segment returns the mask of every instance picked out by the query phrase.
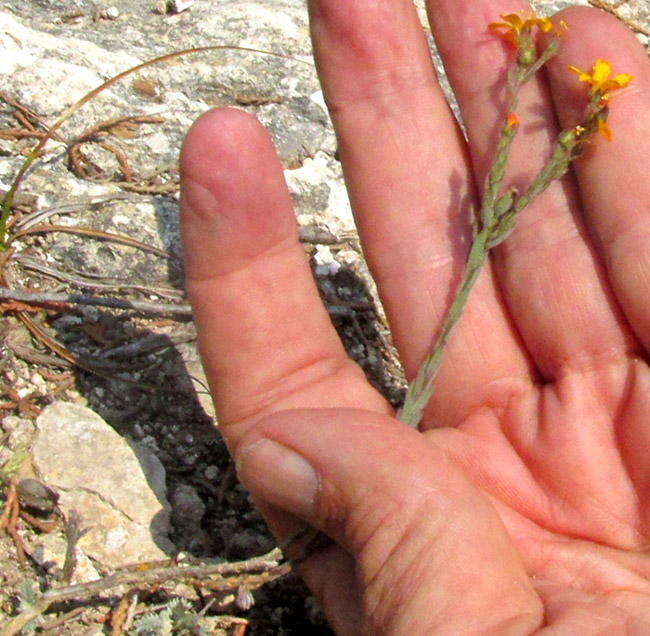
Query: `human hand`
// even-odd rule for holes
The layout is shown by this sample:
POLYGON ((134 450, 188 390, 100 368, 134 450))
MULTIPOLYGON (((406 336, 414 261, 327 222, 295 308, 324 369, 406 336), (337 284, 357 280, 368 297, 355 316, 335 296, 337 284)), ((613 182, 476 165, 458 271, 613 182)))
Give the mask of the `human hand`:
MULTIPOLYGON (((538 170, 559 128, 578 124, 587 91, 565 67, 590 68, 599 56, 635 80, 613 97, 609 122, 614 140, 593 139, 568 175, 551 186, 519 216, 514 233, 493 251, 447 348, 420 433, 396 421, 391 409, 344 353, 316 291, 297 234, 282 171, 267 134, 253 118, 236 110, 215 110, 201 117, 189 132, 182 151, 182 224, 188 292, 194 308, 200 347, 223 435, 237 461, 240 480, 255 496, 273 531, 282 540, 303 520, 337 542, 309 558, 300 569, 338 634, 646 635, 650 633, 650 372, 649 368, 650 192, 650 62, 635 37, 613 18, 594 9, 572 8, 553 18, 569 25, 547 75, 527 84, 520 100, 521 128, 511 152, 507 182, 525 181, 538 170)), ((529 10, 517 0, 428 0, 431 26, 464 118, 469 140, 464 142, 435 78, 421 29, 410 0, 310 0, 312 33, 318 69, 337 133, 341 159, 358 228, 408 376, 413 377, 440 323, 465 257, 470 226, 469 210, 491 161, 502 102, 503 78, 513 53, 487 25, 501 14, 529 10)))

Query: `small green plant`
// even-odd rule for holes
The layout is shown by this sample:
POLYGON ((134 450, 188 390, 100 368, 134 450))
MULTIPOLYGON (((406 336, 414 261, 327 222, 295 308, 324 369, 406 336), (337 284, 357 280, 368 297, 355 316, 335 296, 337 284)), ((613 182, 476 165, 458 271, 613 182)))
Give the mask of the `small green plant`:
MULTIPOLYGON (((28 610, 34 606, 37 600, 31 581, 25 580, 21 583, 20 590, 20 598, 19 611, 23 612, 28 610)), ((26 623, 21 632, 24 635, 33 634, 36 630, 38 623, 42 621, 42 617, 39 616, 26 623)))
POLYGON ((202 615, 195 613, 190 602, 184 599, 174 598, 168 602, 164 608, 156 612, 148 612, 135 621, 132 628, 128 631, 129 636, 208 636, 210 629, 206 621, 201 621, 202 615))
MULTIPOLYGON (((415 427, 420 423, 423 411, 433 392, 434 380, 440 365, 443 350, 462 313, 470 292, 491 249, 503 241, 513 229, 516 216, 537 196, 567 172, 571 161, 580 154, 585 143, 596 133, 611 141, 611 132, 606 124, 609 112, 610 91, 624 87, 633 79, 628 74, 617 74, 610 78, 611 66, 598 58, 590 74, 570 65, 569 70, 578 74, 579 80, 589 84, 589 93, 582 124, 560 131, 548 160, 523 193, 512 187, 503 190, 503 181, 511 144, 520 126, 515 112, 521 88, 555 55, 559 47, 559 32, 552 36, 544 50, 538 54, 532 35, 534 28, 546 33, 552 30, 552 23, 546 18, 539 18, 530 13, 525 19, 517 14, 500 15, 503 21, 491 23, 489 27, 493 29, 505 28, 504 39, 515 48, 516 57, 507 74, 507 109, 500 129, 494 160, 485 182, 480 211, 474 213, 472 242, 461 279, 440 331, 430 351, 421 365, 416 377, 409 386, 404 404, 398 415, 401 421, 415 427)), ((559 28, 567 28, 563 21, 559 28)))
POLYGON ((13 451, 12 455, 4 464, 0 466, 0 484, 7 484, 12 476, 13 476, 24 461, 28 458, 29 454, 26 445, 22 442, 20 442, 13 451))

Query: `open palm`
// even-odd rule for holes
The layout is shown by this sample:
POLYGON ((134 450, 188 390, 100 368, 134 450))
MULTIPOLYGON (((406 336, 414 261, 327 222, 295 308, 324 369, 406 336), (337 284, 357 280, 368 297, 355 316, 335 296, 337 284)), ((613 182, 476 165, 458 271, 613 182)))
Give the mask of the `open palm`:
MULTIPOLYGON (((255 495, 273 530, 282 538, 302 519, 333 537, 337 545, 315 554, 301 568, 338 634, 650 635, 650 370, 646 361, 650 345, 650 178, 650 62, 633 35, 612 17, 592 9, 573 8, 553 18, 569 25, 547 75, 525 86, 518 111, 521 127, 511 155, 507 181, 525 186, 542 164, 559 129, 579 123, 587 92, 566 65, 589 70, 598 57, 635 80, 613 96, 609 123, 614 140, 594 139, 568 174, 523 212, 512 235, 498 248, 476 284, 465 313, 448 346, 421 434, 404 426, 346 356, 316 293, 297 235, 290 200, 269 137, 250 116, 229 109, 207 113, 190 130, 182 152, 182 225, 188 288, 195 312, 200 346, 224 437, 237 459, 241 480, 255 495)), ((490 164, 503 107, 503 82, 513 52, 487 25, 501 14, 530 10, 518 0, 428 0, 429 22, 463 115, 468 141, 459 131, 436 80, 412 0, 310 0, 310 15, 317 66, 338 137, 341 159, 360 236, 408 376, 413 376, 441 321, 464 262, 470 229, 469 211, 490 164)))

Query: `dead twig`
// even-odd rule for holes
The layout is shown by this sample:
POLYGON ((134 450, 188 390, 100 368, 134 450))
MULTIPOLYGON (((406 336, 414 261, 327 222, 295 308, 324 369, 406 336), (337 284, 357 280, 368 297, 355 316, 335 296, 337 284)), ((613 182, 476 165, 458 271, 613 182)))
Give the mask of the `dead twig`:
POLYGON ((160 195, 168 195, 177 191, 180 186, 178 180, 172 180, 167 183, 163 183, 159 184, 147 182, 134 183, 122 182, 117 184, 121 189, 139 194, 160 195))
MULTIPOLYGON (((109 380, 117 380, 150 392, 155 390, 155 388, 117 374, 123 370, 114 365, 109 365, 78 356, 71 352, 54 338, 24 311, 18 310, 14 313, 34 337, 51 351, 70 364, 90 373, 109 380)), ((3 271, 3 265, 12 253, 13 247, 6 252, 0 255, 0 301, 4 294, 11 298, 10 294, 16 291, 11 289, 7 276, 8 272, 3 271)), ((127 301, 133 309, 133 301, 127 301)), ((116 301, 116 299, 104 299, 116 301)), ((60 302, 58 308, 62 308, 60 302)))
POLYGON ((16 522, 19 516, 20 506, 13 476, 9 481, 6 492, 6 497, 3 511, 0 517, 0 530, 3 529, 9 534, 14 544, 21 568, 26 569, 27 565, 24 548, 16 527, 16 522))
POLYGON ((150 386, 118 374, 125 369, 119 369, 114 365, 100 364, 98 361, 86 359, 72 353, 55 339, 46 332, 40 325, 24 312, 20 311, 15 314, 38 341, 69 363, 89 373, 108 380, 123 382, 149 392, 155 391, 156 387, 150 386))
POLYGON ((44 634, 48 634, 56 628, 80 616, 87 609, 84 607, 78 607, 39 625, 39 633, 44 634))
POLYGON ((24 269, 46 275, 48 277, 63 282, 69 283, 84 289, 92 289, 109 291, 122 290, 128 290, 145 293, 149 296, 153 294, 171 299, 182 300, 184 294, 181 290, 170 287, 156 286, 149 286, 131 283, 124 279, 116 278, 112 279, 100 276, 73 271, 62 271, 53 264, 21 252, 11 260, 24 269))
POLYGON ((21 125, 25 128, 32 131, 38 130, 34 124, 41 127, 45 134, 58 141, 64 142, 63 138, 55 132, 51 132, 47 123, 37 114, 16 100, 10 97, 5 93, 0 90, 0 99, 15 109, 14 116, 21 125))
POLYGON ((137 115, 131 116, 123 116, 107 120, 100 121, 84 130, 76 139, 70 142, 70 146, 88 141, 92 141, 105 134, 110 134, 124 136, 133 136, 137 127, 144 124, 161 124, 165 122, 164 118, 160 116, 137 115))
POLYGON ((7 391, 7 395, 11 401, 9 402, 0 403, 0 410, 17 410, 20 415, 33 419, 39 415, 41 411, 39 407, 32 403, 32 400, 38 397, 43 397, 38 392, 33 391, 22 397, 18 393, 14 388, 9 388, 7 391))
MULTIPOLYGON (((28 346, 21 342, 16 338, 10 338, 6 344, 13 352, 17 356, 30 363, 35 364, 40 366, 39 372, 43 375, 44 368, 49 367, 64 368, 68 369, 74 367, 72 363, 55 355, 50 355, 28 346)), ((68 387, 74 383, 74 377, 70 376, 68 387)), ((59 390, 66 390, 64 388, 59 390)))
MULTIPOLYGON (((176 305, 143 301, 101 297, 78 294, 71 294, 47 292, 28 292, 23 290, 0 287, 0 309, 3 305, 3 301, 15 301, 29 305, 50 309, 61 310, 67 305, 75 305, 98 306, 116 309, 133 310, 143 313, 156 314, 167 314, 179 317, 191 317, 192 311, 190 305, 176 305)), ((23 311, 23 307, 18 307, 17 311, 23 311)))
POLYGON ((138 591, 133 589, 120 599, 117 609, 112 612, 110 616, 111 636, 120 636, 124 633, 124 629, 132 620, 138 600, 138 591))
MULTIPOLYGON (((121 192, 118 192, 113 194, 82 198, 71 203, 58 204, 53 206, 32 212, 14 224, 15 229, 25 230, 35 226, 41 224, 53 215, 64 215, 81 210, 86 207, 93 209, 106 204, 129 200, 137 200, 133 197, 121 192)), ((14 203, 27 197, 31 197, 35 202, 38 197, 18 192, 14 196, 14 203)), ((5 191, 0 191, 4 199, 5 191)))
POLYGON ((76 566, 76 546, 78 542, 90 528, 81 528, 80 524, 81 519, 75 509, 69 511, 68 517, 65 521, 66 551, 63 569, 62 579, 67 585, 71 582, 76 566))
POLYGON ((46 133, 42 131, 31 130, 27 130, 20 128, 10 128, 6 129, 0 130, 0 139, 15 140, 19 140, 23 139, 32 138, 40 139, 44 137, 46 133))
POLYGON ((0 630, 0 636, 13 636, 19 633, 25 625, 45 612, 51 604, 69 601, 85 602, 97 595, 111 591, 120 586, 149 586, 166 583, 183 581, 195 584, 201 582, 213 592, 236 592, 241 587, 254 590, 271 581, 286 575, 291 571, 291 564, 287 562, 282 563, 283 556, 280 549, 276 548, 267 554, 243 561, 228 563, 171 566, 141 570, 135 569, 123 570, 93 582, 48 590, 33 605, 10 620, 0 630))
POLYGON ((81 152, 81 148, 84 144, 93 143, 113 154, 117 160, 120 171, 127 183, 133 183, 133 175, 127 157, 120 149, 106 141, 105 136, 110 135, 127 137, 134 135, 137 127, 144 124, 161 124, 165 122, 165 118, 158 116, 140 115, 136 116, 124 116, 98 122, 85 130, 75 139, 70 142, 68 149, 68 164, 76 176, 89 180, 97 180, 96 177, 102 172, 100 168, 91 163, 81 152), (86 167, 89 164, 96 174, 92 176, 86 167))
POLYGON ((99 179, 104 171, 100 167, 93 163, 80 151, 83 144, 93 143, 113 154, 117 160, 119 168, 126 182, 131 182, 133 181, 131 168, 126 157, 123 152, 114 146, 103 140, 95 139, 89 139, 77 143, 68 150, 68 166, 76 176, 82 179, 97 182, 110 182, 111 178, 103 179, 99 179))

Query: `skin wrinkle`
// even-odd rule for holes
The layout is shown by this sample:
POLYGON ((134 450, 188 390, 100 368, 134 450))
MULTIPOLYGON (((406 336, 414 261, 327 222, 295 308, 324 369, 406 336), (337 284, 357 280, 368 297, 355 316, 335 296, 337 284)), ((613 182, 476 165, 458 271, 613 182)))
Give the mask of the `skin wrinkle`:
MULTIPOLYGON (((395 597, 408 597, 410 593, 409 577, 413 581, 413 573, 426 567, 427 560, 426 547, 422 547, 419 552, 409 555, 409 561, 406 565, 401 558, 401 552, 399 548, 403 540, 408 540, 408 532, 403 538, 387 556, 382 568, 384 577, 383 585, 379 585, 375 576, 366 583, 366 591, 365 605, 368 609, 368 615, 375 618, 375 625, 372 632, 373 636, 381 630, 388 634, 398 633, 393 631, 393 626, 398 627, 400 618, 389 608, 402 605, 399 601, 395 602, 395 597), (396 568, 398 575, 394 580, 385 574, 390 573, 392 569, 390 563, 397 560, 398 564, 396 568), (374 591, 375 583, 380 587, 379 591, 374 591)), ((432 623, 426 630, 425 634, 434 629, 436 612, 433 617, 432 607, 428 607, 427 616, 432 623)), ((421 625, 417 625, 420 630, 425 628, 421 625)))
POLYGON ((646 630, 645 634, 650 633, 650 613, 645 605, 645 594, 632 590, 615 590, 605 593, 605 598, 613 605, 623 610, 629 611, 632 615, 627 620, 631 622, 637 620, 642 620, 646 625, 646 630), (642 601, 640 605, 638 601, 642 601))
MULTIPOLYGON (((357 541, 357 550, 359 557, 359 563, 365 566, 359 573, 365 587, 370 594, 374 586, 381 578, 386 579, 386 573, 390 571, 389 563, 394 560, 394 555, 402 550, 407 543, 409 533, 413 532, 415 536, 424 536, 421 531, 422 519, 429 518, 432 514, 432 506, 422 505, 415 508, 420 511, 414 515, 403 515, 398 504, 379 517, 372 528, 366 528, 368 535, 364 541, 357 541), (368 552, 375 554, 382 554, 381 562, 367 556, 368 552), (371 570, 367 570, 367 563, 374 563, 375 567, 371 570), (410 522, 403 525, 400 520, 406 517, 410 522), (384 545, 393 546, 384 554, 384 545), (391 529, 388 533, 386 529, 387 524, 391 529), (419 528, 419 532, 412 527, 419 528), (376 547, 378 542, 380 547, 376 547)), ((399 565, 398 570, 402 568, 403 562, 398 560, 399 565)))
MULTIPOLYGON (((377 497, 371 492, 364 492, 364 496, 355 509, 355 515, 346 518, 343 523, 358 555, 358 573, 363 583, 366 587, 377 578, 384 575, 384 569, 391 552, 398 549, 406 528, 399 522, 407 516, 401 506, 402 498, 398 501, 391 499, 389 504, 381 511, 376 510, 373 503, 377 497), (381 555, 380 562, 366 556, 368 552, 381 555), (366 571, 367 563, 376 563, 372 571, 366 571), (388 554, 384 555, 384 545, 392 546, 388 554), (360 534, 361 528, 365 537, 360 534)), ((421 507, 421 513, 426 515, 430 512, 426 507, 421 507)), ((418 520, 418 516, 411 518, 418 520)))
MULTIPOLYGON (((496 416, 500 411, 515 403, 536 387, 541 386, 541 379, 535 366, 529 358, 525 366, 517 364, 504 368, 498 376, 494 371, 480 386, 480 391, 473 387, 465 394, 458 389, 453 398, 463 405, 449 408, 452 402, 449 396, 443 398, 435 391, 425 412, 431 429, 445 427, 458 428, 461 423, 474 417, 478 407, 488 406, 496 416)), ((480 309, 475 298, 465 309, 465 321, 473 324, 465 329, 475 331, 476 336, 472 342, 476 343, 471 352, 471 369, 476 365, 489 364, 489 343, 482 337, 486 327, 478 325, 478 321, 471 321, 472 314, 480 309)), ((443 362, 443 369, 452 376, 459 376, 468 371, 467 358, 463 362, 460 355, 450 360, 449 354, 443 362)), ((514 324, 510 321, 509 326, 513 331, 513 336, 520 340, 514 324)), ((453 338, 457 334, 453 334, 448 347, 453 348, 458 341, 453 338)))
POLYGON ((599 351, 592 350, 587 352, 582 351, 569 357, 563 362, 559 364, 557 376, 551 381, 542 384, 553 384, 559 381, 564 380, 573 376, 587 376, 591 374, 599 375, 603 370, 598 367, 610 367, 626 366, 629 362, 629 357, 638 355, 639 347, 624 343, 624 344, 606 347, 599 351))
POLYGON ((364 84, 371 84, 365 93, 347 97, 325 98, 330 114, 333 118, 346 111, 352 106, 357 107, 366 103, 371 106, 378 122, 389 122, 395 114, 403 112, 411 112, 416 104, 431 104, 431 94, 435 86, 433 78, 422 78, 421 69, 414 69, 406 73, 399 72, 399 68, 390 68, 382 71, 376 71, 368 78, 364 84))
MULTIPOLYGON (((636 460, 631 451, 638 455, 637 448, 630 449, 626 444, 624 434, 630 433, 627 423, 629 416, 635 414, 638 395, 639 391, 648 396, 648 387, 650 375, 644 362, 636 360, 631 363, 626 379, 621 401, 613 416, 613 422, 616 444, 624 461, 624 467, 629 479, 635 490, 636 495, 637 509, 642 510, 641 503, 647 499, 650 486, 647 458, 636 460), (643 472, 639 475, 639 463, 643 472)), ((650 525, 650 517, 638 516, 637 531, 641 537, 647 537, 650 525)), ((641 549, 649 547, 650 541, 646 539, 641 544, 641 549)), ((650 401, 650 397, 646 397, 646 402, 650 401)))
POLYGON ((617 282, 617 271, 616 267, 619 261, 623 258, 629 257, 633 250, 637 255, 634 263, 629 265, 633 279, 637 283, 639 287, 646 287, 650 286, 650 274, 647 267, 643 267, 643 262, 650 261, 648 246, 650 246, 650 232, 635 232, 633 228, 613 237, 606 246, 605 252, 608 258, 607 262, 610 279, 613 278, 612 282, 615 286, 617 282))
MULTIPOLYGON (((551 363, 537 357, 537 366, 548 384, 572 374, 588 371, 604 359, 606 362, 612 353, 628 353, 637 349, 630 333, 623 329, 623 336, 616 341, 599 339, 592 339, 588 342, 577 342, 570 348, 567 343, 573 339, 573 332, 562 333, 561 347, 555 352, 551 363)), ((601 290, 602 286, 594 281, 589 281, 594 292, 590 294, 585 293, 586 282, 575 278, 569 271, 561 274, 577 293, 571 293, 567 284, 555 284, 557 277, 555 264, 550 264, 546 270, 539 269, 528 275, 534 276, 534 280, 527 280, 528 289, 534 288, 539 290, 537 301, 540 311, 559 305, 571 311, 576 333, 581 333, 593 324, 592 312, 590 307, 601 290), (558 296, 544 296, 557 290, 562 293, 558 296), (576 326, 580 320, 580 327, 576 326)), ((622 319, 620 309, 616 306, 614 298, 607 294, 607 305, 610 317, 621 325, 622 319)), ((516 310, 517 297, 507 300, 507 304, 516 310)), ((531 355, 536 358, 534 350, 531 355)))
POLYGON ((540 385, 540 381, 535 370, 531 367, 530 372, 526 374, 505 374, 492 380, 483 386, 481 393, 476 395, 472 401, 467 403, 466 411, 458 414, 456 419, 445 423, 444 427, 459 428, 465 422, 470 422, 477 417, 492 417, 499 422, 499 427, 512 404, 522 399, 526 395, 537 389, 540 385))
MULTIPOLYGON (((548 549, 554 551, 554 557, 549 559, 546 566, 535 564, 536 577, 543 579, 547 578, 559 586, 579 590, 586 594, 592 594, 599 597, 607 594, 607 590, 602 587, 603 578, 609 578, 611 586, 618 585, 622 582, 626 585, 630 585, 630 578, 634 573, 627 569, 617 566, 618 572, 610 565, 607 571, 596 571, 590 562, 595 558, 592 554, 589 559, 582 556, 576 557, 576 555, 563 557, 558 551, 558 546, 554 545, 548 549), (599 576, 599 584, 594 584, 595 578, 599 576), (571 558, 578 562, 571 563, 571 558)), ((647 585, 645 591, 639 577, 634 577, 639 583, 639 593, 648 594, 647 585)), ((570 540, 575 542, 575 538, 570 540)))
POLYGON ((646 353, 650 348, 650 339, 647 328, 650 324, 645 309, 635 305, 636 295, 636 290, 650 287, 650 274, 643 265, 644 261, 650 263, 647 246, 643 247, 639 239, 630 241, 621 238, 617 241, 613 241, 607 250, 607 259, 608 275, 614 288, 618 292, 618 296, 621 300, 621 309, 628 321, 631 329, 639 341, 639 348, 643 348, 646 353), (639 254, 632 262, 631 257, 635 254, 639 254), (622 280, 622 273, 626 279, 622 280), (625 267, 621 267, 624 263, 625 267))
MULTIPOLYGON (((553 532, 557 532, 559 528, 563 527, 564 523, 562 518, 564 513, 557 508, 554 513, 552 509, 547 507, 550 501, 552 501, 556 496, 561 494, 552 487, 553 481, 549 482, 544 481, 543 472, 538 477, 538 485, 543 487, 544 499, 546 503, 537 516, 539 527, 553 532), (548 522, 544 523, 545 518, 548 522)), ((525 441, 521 439, 519 430, 513 435, 509 428, 500 428, 501 433, 525 463, 520 465, 519 470, 529 470, 531 464, 534 464, 534 456, 531 456, 528 449, 533 447, 535 443, 535 438, 530 436, 525 441)), ((472 416, 466 419, 466 425, 461 428, 471 435, 475 435, 472 416)), ((601 505, 596 498, 592 495, 593 501, 596 505, 595 510, 603 511, 608 514, 613 511, 607 506, 601 505)), ((618 462, 618 467, 624 474, 628 474, 622 462, 618 462)), ((593 392, 592 397, 598 401, 602 392, 593 392)), ((530 516, 530 512, 515 505, 515 509, 519 509, 522 513, 530 516)), ((635 521, 637 541, 642 538, 639 535, 638 522, 635 521)), ((601 373, 612 375, 613 370, 610 367, 601 373)), ((569 513, 575 504, 565 502, 569 513)), ((602 412, 609 410, 609 406, 602 404, 602 412)), ((552 417, 552 415, 541 415, 543 421, 552 417)), ((620 523, 624 521, 624 517, 614 516, 620 523)), ((495 494, 490 485, 487 489, 489 493, 495 494)), ((567 536, 582 536, 580 533, 576 534, 569 533, 567 536)), ((582 379, 582 375, 576 374, 576 380, 582 379)), ((572 385, 575 384, 570 378, 565 381, 571 382, 572 385)), ((509 505, 513 505, 513 503, 508 497, 509 505)), ((554 390, 553 386, 549 386, 548 390, 554 390)), ((543 399, 539 405, 547 403, 543 399)), ((638 500, 638 496, 634 493, 635 500, 638 500)), ((585 499, 581 504, 585 504, 587 500, 585 499)), ((553 479, 552 473, 548 478, 553 479)), ((475 414, 473 417, 481 417, 475 414)), ((628 521, 625 521, 625 525, 628 525, 628 521)), ((584 386, 584 382, 579 383, 584 386)), ((504 424, 508 419, 504 419, 504 424)), ((462 460, 460 464, 465 464, 462 460)), ((541 502, 535 505, 539 506, 541 502)))
POLYGON ((231 267, 225 270, 206 272, 204 276, 199 276, 188 274, 187 279, 189 283, 210 286, 220 283, 219 278, 225 280, 231 276, 246 276, 247 270, 257 270, 262 271, 275 268, 266 266, 273 261, 285 261, 285 254, 294 254, 296 250, 296 240, 295 236, 290 236, 282 239, 278 242, 243 259, 238 263, 233 263, 231 267))
MULTIPOLYGON (((556 181, 545 193, 544 207, 548 210, 553 212, 554 220, 553 226, 549 227, 548 216, 536 216, 530 219, 525 210, 518 219, 514 232, 517 232, 517 238, 524 245, 511 246, 507 241, 495 248, 494 253, 499 260, 511 255, 514 249, 524 250, 528 253, 546 250, 550 248, 562 248, 570 250, 572 244, 582 243, 585 239, 585 229, 575 222, 577 215, 572 212, 570 207, 567 203, 567 188, 556 181), (561 210, 565 214, 559 215, 557 210, 561 210)), ((572 190, 572 195, 576 193, 572 190)))
MULTIPOLYGON (((492 416, 485 413, 467 419, 464 424, 454 431, 442 430, 438 436, 433 433, 432 441, 439 443, 440 435, 451 436, 466 436, 470 438, 462 440, 456 446, 460 445, 466 448, 471 444, 476 444, 482 441, 492 442, 489 451, 495 457, 490 462, 486 461, 480 464, 474 459, 471 465, 466 465, 472 458, 452 456, 455 460, 467 470, 490 498, 495 506, 501 501, 507 501, 512 510, 521 514, 529 514, 536 509, 545 509, 548 504, 545 493, 537 487, 526 458, 526 453, 529 449, 525 442, 518 444, 519 436, 514 436, 492 416), (512 445, 508 451, 509 461, 513 461, 518 478, 502 485, 499 479, 500 464, 503 460, 503 445, 512 445), (534 495, 530 490, 534 487, 534 495)), ((488 452, 484 451, 481 458, 485 459, 488 452)))
MULTIPOLYGON (((604 516, 611 516, 611 508, 607 505, 598 503, 597 494, 593 488, 589 492, 583 488, 579 502, 575 501, 571 502, 566 498, 570 495, 574 496, 572 491, 562 492, 553 484, 556 478, 555 471, 551 466, 551 470, 540 470, 537 474, 537 483, 543 490, 549 502, 555 502, 545 512, 542 518, 546 521, 538 524, 543 528, 556 533, 563 527, 567 527, 564 518, 572 518, 571 512, 576 510, 576 503, 579 504, 580 517, 588 518, 593 516, 594 511, 604 510, 608 513, 604 516), (591 500, 596 506, 591 508, 584 504, 591 500)), ((584 532, 575 530, 571 531, 568 528, 560 533, 566 536, 574 536, 579 538, 584 536, 584 532)), ((560 387, 560 391, 564 393, 570 392, 575 394, 583 390, 577 386, 567 387, 564 381, 564 388, 560 387)), ((541 412, 540 421, 544 422, 553 421, 553 414, 541 412)), ((606 539, 600 539, 593 533, 589 536, 593 541, 607 543, 606 539)), ((553 400, 563 401, 562 395, 557 395, 556 387, 553 391, 553 400)), ((540 401, 540 408, 544 409, 550 402, 542 397, 540 401)), ((639 539, 638 534, 633 541, 628 532, 627 542, 637 543, 639 539)), ((630 528, 630 520, 626 519, 624 523, 618 523, 619 529, 622 525, 630 528)), ((623 464, 618 459, 616 463, 620 473, 623 464)), ((579 428, 574 427, 573 431, 579 431, 583 436, 587 434, 579 428)), ((580 439, 574 439, 573 444, 577 447, 580 443, 580 439)), ((610 541, 616 541, 616 537, 610 532, 610 541)), ((555 440, 548 440, 547 444, 557 444, 555 440)), ((611 490, 611 482, 603 485, 611 490)), ((616 483, 622 483, 623 479, 619 478, 616 483)), ((592 428, 597 427, 591 420, 592 428)), ((530 463, 537 461, 531 457, 530 463)), ((631 495, 630 490, 626 489, 627 494, 631 495)), ((602 515, 596 517, 602 520, 602 515)), ((628 544, 627 548, 634 547, 628 544)), ((580 387, 585 387, 583 382, 580 387)), ((580 402, 585 401, 580 397, 580 402)), ((551 408, 556 409, 556 404, 551 408)), ((605 418, 604 412, 601 419, 605 418)), ((579 427, 583 423, 578 423, 579 427)), ((548 392, 544 395, 549 396, 548 392)))
MULTIPOLYGON (((285 373, 282 378, 276 378, 276 385, 263 394, 259 394, 248 410, 242 412, 241 416, 233 419, 219 418, 220 426, 241 428, 246 431, 261 419, 271 414, 286 409, 283 405, 285 401, 292 403, 299 399, 301 393, 308 393, 311 389, 328 380, 336 384, 336 376, 343 376, 348 379, 351 371, 358 372, 359 377, 363 377, 363 371, 352 360, 344 360, 334 357, 325 359, 319 357, 317 361, 306 366, 292 368, 289 373, 285 373), (300 382, 296 383, 295 378, 300 378, 300 382)), ((388 416, 393 414, 393 410, 387 402, 383 401, 384 411, 388 416)))
POLYGON ((553 534, 551 538, 542 543, 540 548, 545 550, 548 555, 546 559, 536 557, 533 565, 537 578, 551 580, 557 585, 595 595, 609 595, 614 591, 624 590, 647 595, 650 591, 650 559, 645 560, 645 567, 631 567, 631 556, 625 552, 604 544, 598 545, 589 540, 583 540, 576 551, 576 538, 553 534))

